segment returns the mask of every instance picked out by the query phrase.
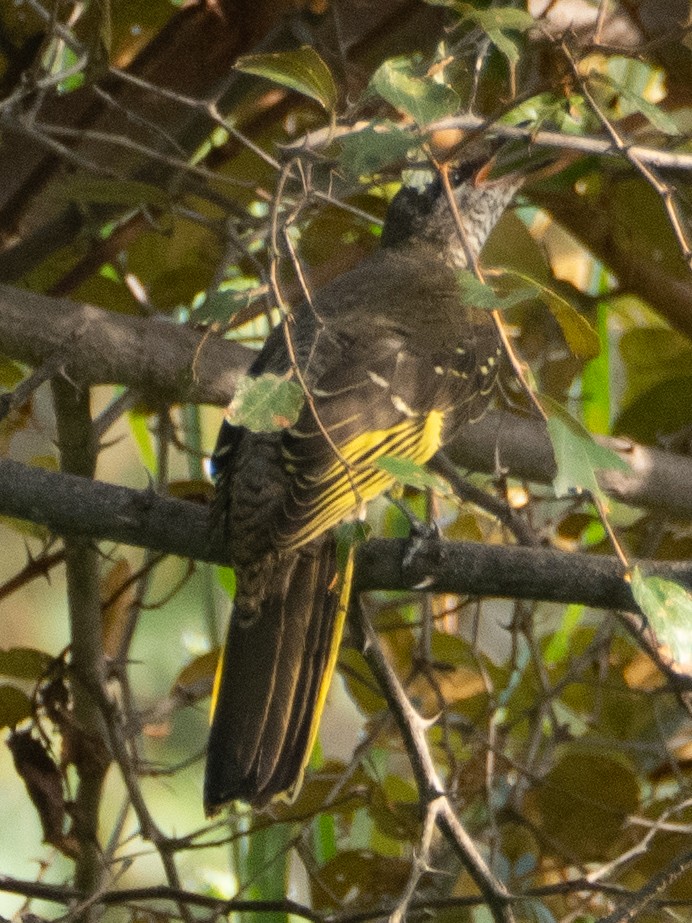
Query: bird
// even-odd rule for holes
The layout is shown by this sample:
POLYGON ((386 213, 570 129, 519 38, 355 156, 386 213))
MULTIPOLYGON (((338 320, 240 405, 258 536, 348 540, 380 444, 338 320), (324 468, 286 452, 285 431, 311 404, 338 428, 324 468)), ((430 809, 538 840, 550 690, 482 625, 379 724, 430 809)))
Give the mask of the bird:
POLYGON ((350 575, 339 580, 334 526, 393 485, 394 478, 376 462, 387 455, 425 464, 464 424, 480 418, 492 400, 503 351, 491 315, 464 302, 460 294, 459 271, 469 267, 524 180, 517 171, 489 180, 487 151, 454 164, 447 173, 456 208, 455 217, 439 172, 424 188, 402 187, 388 208, 378 249, 293 310, 289 324, 275 327, 249 370, 250 375, 298 376, 308 396, 295 423, 277 432, 253 432, 224 419, 212 458, 217 507, 226 529, 229 560, 236 571, 237 588, 229 628, 214 682, 204 786, 204 809, 209 817, 234 800, 262 808, 278 796, 297 792, 307 765, 336 661, 348 602, 350 575))

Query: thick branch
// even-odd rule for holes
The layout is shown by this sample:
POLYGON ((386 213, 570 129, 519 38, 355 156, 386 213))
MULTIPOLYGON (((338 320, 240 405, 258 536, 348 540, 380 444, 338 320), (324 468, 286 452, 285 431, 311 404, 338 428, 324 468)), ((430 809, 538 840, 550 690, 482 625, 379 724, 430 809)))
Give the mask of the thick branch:
MULTIPOLYGON (((616 558, 510 546, 490 546, 469 542, 422 541, 414 554, 406 540, 373 539, 362 545, 358 553, 358 589, 414 589, 421 586, 440 592, 582 603, 595 607, 638 611, 616 558)), ((78 533, 96 540, 111 540, 220 564, 227 560, 220 538, 212 533, 209 509, 186 501, 161 497, 148 490, 140 491, 29 467, 10 460, 0 460, 0 513, 42 524, 60 534, 78 533)), ((692 589, 692 562, 642 562, 647 571, 674 579, 692 589)))
POLYGON ((34 366, 63 357, 65 370, 71 379, 80 384, 123 384, 134 388, 153 401, 209 403, 222 404, 227 403, 252 354, 239 345, 155 318, 140 318, 116 314, 88 305, 0 285, 0 352, 34 366))
MULTIPOLYGON (((230 400, 238 380, 251 360, 252 353, 238 344, 157 319, 119 315, 94 307, 0 285, 0 352, 36 366, 62 358, 71 379, 83 384, 113 383, 131 386, 152 403, 186 401, 197 403, 224 404, 230 400)), ((500 464, 513 476, 548 483, 556 473, 551 447, 542 423, 513 414, 496 412, 463 430, 447 454, 459 465, 477 471, 494 472, 498 455, 500 464)), ((604 490, 624 502, 681 516, 692 515, 692 459, 660 450, 644 447, 619 439, 603 439, 604 443, 619 453, 632 466, 632 474, 602 471, 599 480, 604 490)))
MULTIPOLYGON (((503 411, 487 413, 483 419, 463 429, 446 453, 456 464, 474 471, 495 472, 498 463, 514 477, 544 483, 552 482, 556 469, 551 444, 542 421, 503 411)), ((602 444, 616 452, 630 467, 631 471, 625 473, 613 470, 598 471, 598 480, 603 490, 625 503, 650 508, 676 516, 685 517, 692 516, 692 459, 686 456, 640 445, 623 438, 594 437, 602 444)))

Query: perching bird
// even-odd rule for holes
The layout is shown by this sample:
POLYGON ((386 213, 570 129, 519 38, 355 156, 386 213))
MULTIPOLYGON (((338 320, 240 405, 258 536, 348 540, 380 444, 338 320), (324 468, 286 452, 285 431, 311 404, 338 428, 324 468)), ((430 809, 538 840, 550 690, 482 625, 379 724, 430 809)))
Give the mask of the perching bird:
MULTIPOLYGON (((205 809, 209 815, 236 798, 259 806, 297 785, 308 760, 338 653, 349 587, 340 592, 332 527, 393 484, 393 477, 372 463, 384 455, 426 463, 463 423, 480 418, 490 401, 502 350, 490 315, 462 303, 457 271, 467 266, 469 249, 475 257, 522 182, 515 173, 490 182, 485 177, 486 158, 466 163, 449 173, 464 233, 460 234, 439 178, 422 191, 404 187, 389 205, 380 249, 295 310, 290 328, 291 345, 312 401, 306 401, 295 424, 279 432, 255 433, 224 421, 214 456, 218 498, 228 525, 230 561, 236 570, 237 592, 227 640, 215 683, 204 792, 205 809)), ((290 374, 291 361, 283 327, 272 331, 249 374, 290 374)))

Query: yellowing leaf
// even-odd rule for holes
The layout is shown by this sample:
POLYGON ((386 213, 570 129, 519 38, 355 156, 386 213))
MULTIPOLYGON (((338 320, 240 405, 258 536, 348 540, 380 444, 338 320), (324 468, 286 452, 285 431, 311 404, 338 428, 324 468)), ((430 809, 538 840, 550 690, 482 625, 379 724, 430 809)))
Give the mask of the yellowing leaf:
POLYGON ((194 659, 181 670, 175 681, 172 692, 177 694, 181 693, 190 698, 199 698, 210 693, 220 653, 218 649, 206 653, 194 659))
POLYGON ((107 656, 113 658, 119 653, 127 628, 131 607, 135 600, 137 591, 136 583, 131 580, 132 574, 130 564, 124 557, 115 562, 101 580, 100 589, 100 595, 102 610, 103 638, 104 650, 107 656))
POLYGON ((514 277, 522 282, 523 286, 519 291, 525 293, 524 301, 532 297, 540 299, 551 312, 561 329, 570 350, 576 357, 583 359, 592 359, 598 356, 600 351, 600 343, 598 335, 583 315, 578 312, 564 297, 537 280, 514 270, 503 270, 503 276, 514 277))

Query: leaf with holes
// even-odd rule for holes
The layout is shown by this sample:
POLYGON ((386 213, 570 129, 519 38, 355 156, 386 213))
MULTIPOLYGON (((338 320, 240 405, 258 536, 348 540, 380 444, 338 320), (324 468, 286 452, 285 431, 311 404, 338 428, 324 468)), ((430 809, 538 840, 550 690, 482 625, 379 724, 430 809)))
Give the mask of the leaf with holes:
POLYGON ((271 373, 267 373, 258 377, 246 376, 239 383, 232 401, 227 412, 227 419, 234 425, 243 426, 254 432, 274 432, 293 425, 297 420, 304 402, 304 394, 299 384, 271 373))
POLYGON ((329 68, 313 47, 305 46, 299 49, 275 53, 248 55, 238 58, 234 67, 242 72, 263 77, 281 85, 294 90, 318 102, 327 112, 332 113, 336 108, 338 97, 336 84, 329 68))
POLYGON ((603 84, 620 97, 626 103, 629 110, 637 112, 649 121, 654 128, 663 133, 673 136, 680 135, 680 130, 674 119, 663 110, 660 106, 653 104, 629 87, 606 74, 591 75, 591 79, 603 84))

